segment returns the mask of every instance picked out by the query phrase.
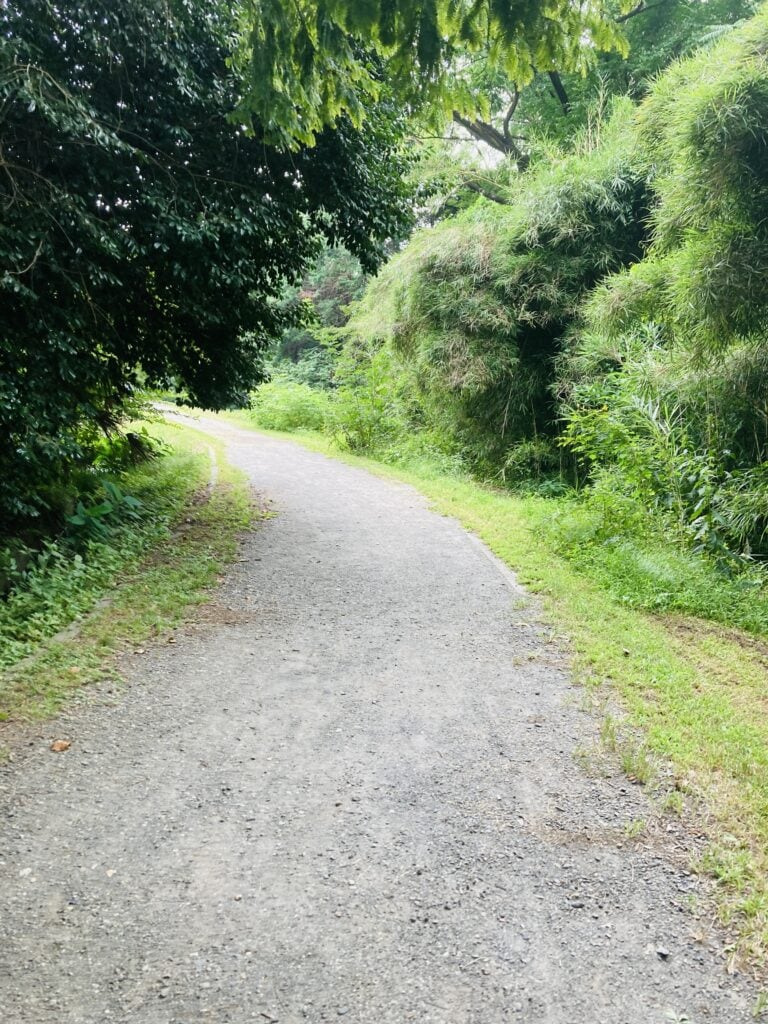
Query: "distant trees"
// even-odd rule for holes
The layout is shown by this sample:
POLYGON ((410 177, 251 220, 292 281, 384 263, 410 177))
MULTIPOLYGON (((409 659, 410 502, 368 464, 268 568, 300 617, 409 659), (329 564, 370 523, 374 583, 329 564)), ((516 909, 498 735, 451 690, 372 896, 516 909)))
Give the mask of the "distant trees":
POLYGON ((333 364, 332 352, 326 344, 328 329, 338 328, 347 322, 347 306, 362 295, 367 279, 359 260, 342 247, 326 247, 319 255, 315 264, 304 276, 299 284, 289 289, 283 301, 302 313, 302 323, 287 327, 273 345, 270 355, 270 368, 275 374, 318 387, 330 387, 333 364))

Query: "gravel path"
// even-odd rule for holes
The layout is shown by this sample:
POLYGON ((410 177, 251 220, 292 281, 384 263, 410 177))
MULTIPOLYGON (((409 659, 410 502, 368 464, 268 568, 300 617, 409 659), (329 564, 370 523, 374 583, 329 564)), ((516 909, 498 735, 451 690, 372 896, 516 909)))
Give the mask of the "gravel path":
POLYGON ((292 445, 205 420, 204 428, 228 440, 230 455, 279 513, 245 539, 240 560, 198 621, 124 666, 131 685, 112 694, 107 685, 45 729, 0 773, 3 914, 0 920, 0 1017, 5 1024, 225 1024, 348 1021, 358 1024, 643 1024, 748 1022, 755 996, 743 978, 726 975, 716 939, 688 909, 700 883, 686 872, 681 834, 660 828, 638 840, 627 838, 633 821, 649 814, 643 793, 620 776, 589 776, 573 753, 594 739, 594 723, 582 712, 557 638, 549 635, 509 572, 453 521, 432 513, 418 493, 292 445), (50 740, 64 734, 74 741, 67 754, 50 753, 50 740))

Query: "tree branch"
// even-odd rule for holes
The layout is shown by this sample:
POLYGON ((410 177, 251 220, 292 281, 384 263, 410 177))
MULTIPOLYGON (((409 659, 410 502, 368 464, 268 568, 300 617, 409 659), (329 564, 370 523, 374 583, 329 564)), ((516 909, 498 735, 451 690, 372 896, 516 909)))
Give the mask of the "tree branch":
POLYGON ((511 201, 503 197, 497 193, 492 192, 473 180, 466 180, 462 184, 471 191, 484 197, 495 203, 508 206, 513 205, 511 201))
POLYGON ((479 120, 470 120, 453 111, 453 121, 461 126, 474 138, 505 154, 509 153, 511 148, 508 142, 500 132, 489 123, 479 120))
POLYGON ((567 114, 571 111, 571 104, 567 93, 558 72, 556 71, 549 71, 548 74, 555 93, 562 107, 564 113, 567 114))
POLYGON ((658 7, 665 6, 668 0, 659 0, 655 3, 647 4, 642 0, 639 4, 625 15, 620 16, 615 19, 616 23, 622 23, 636 16, 658 7))
POLYGON ((511 135, 505 135, 492 125, 478 119, 472 121, 462 116, 454 110, 452 117, 454 122, 462 127, 476 140, 482 142, 505 155, 514 158, 523 168, 528 162, 528 156, 522 152, 511 135))
POLYGON ((41 239, 38 245, 35 253, 32 259, 28 265, 22 269, 17 271, 8 271, 8 273, 14 276, 22 276, 29 272, 35 266, 42 251, 44 243, 44 239, 41 239))
POLYGON ((509 126, 518 105, 521 93, 516 89, 515 89, 512 100, 504 118, 502 131, 505 139, 511 142, 511 137, 509 133, 509 126))

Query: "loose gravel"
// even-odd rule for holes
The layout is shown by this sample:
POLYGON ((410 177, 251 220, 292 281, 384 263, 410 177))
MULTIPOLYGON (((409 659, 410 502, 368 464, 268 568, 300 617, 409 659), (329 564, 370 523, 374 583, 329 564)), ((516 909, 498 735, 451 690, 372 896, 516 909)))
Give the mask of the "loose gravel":
POLYGON ((107 682, 57 721, 38 728, 0 771, 2 917, 0 921, 0 1015, 6 1024, 247 1024, 347 1021, 363 1024, 684 1024, 738 1024, 749 1021, 756 996, 745 977, 727 974, 718 934, 708 926, 706 893, 688 869, 689 841, 678 824, 661 825, 630 838, 652 813, 643 791, 618 773, 588 771, 576 754, 595 742, 595 725, 569 677, 567 651, 509 572, 455 522, 437 515, 415 491, 292 445, 203 418, 196 425, 227 441, 231 460, 248 472, 261 499, 277 513, 245 537, 239 560, 195 622, 125 661, 126 688, 107 682), (49 749, 57 737, 72 741, 61 754, 49 749))

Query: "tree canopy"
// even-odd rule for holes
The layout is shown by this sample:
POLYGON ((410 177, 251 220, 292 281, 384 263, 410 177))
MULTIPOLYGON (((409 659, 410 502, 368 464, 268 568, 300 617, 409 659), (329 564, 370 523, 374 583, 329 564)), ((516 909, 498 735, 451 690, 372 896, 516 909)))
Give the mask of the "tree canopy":
POLYGON ((316 145, 285 155, 250 136, 228 117, 243 93, 229 60, 236 28, 225 2, 201 4, 176 0, 126 0, 118 6, 98 0, 63 5, 50 0, 12 0, 0 7, 0 200, 3 210, 0 238, 0 432, 7 441, 0 453, 0 519, 38 512, 48 500, 37 484, 82 451, 84 422, 109 427, 138 379, 161 385, 173 380, 197 403, 219 407, 237 399, 260 378, 260 354, 268 338, 280 333, 287 316, 278 301, 285 283, 300 276, 325 240, 346 245, 370 271, 378 264, 384 240, 401 230, 409 215, 402 175, 400 115, 384 92, 360 129, 343 117, 317 137, 316 145))
POLYGON ((478 52, 517 83, 529 82, 536 70, 588 67, 597 49, 626 50, 621 30, 601 0, 577 4, 564 0, 438 0, 300 0, 286 5, 282 0, 244 0, 238 61, 248 83, 239 108, 244 117, 254 116, 266 139, 285 147, 313 143, 318 132, 345 116, 359 125, 369 104, 380 95, 380 81, 370 57, 373 53, 386 58, 388 79, 406 103, 425 103, 442 110, 475 106, 474 96, 464 76, 456 76, 456 66, 478 52))
POLYGON ((450 111, 444 129, 436 133, 435 126, 427 123, 417 134, 423 136, 422 147, 429 154, 420 163, 424 184, 433 187, 437 201, 431 200, 432 215, 441 216, 473 201, 480 195, 504 203, 510 202, 509 184, 539 156, 568 147, 585 126, 606 117, 613 97, 628 96, 637 101, 646 95, 658 73, 675 60, 717 40, 756 12, 758 0, 655 0, 651 3, 639 2, 627 12, 617 0, 608 0, 607 10, 626 39, 630 52, 608 51, 592 52, 588 67, 537 68, 535 76, 526 83, 514 79, 494 61, 489 48, 456 66, 467 92, 476 98, 469 112, 450 111))

